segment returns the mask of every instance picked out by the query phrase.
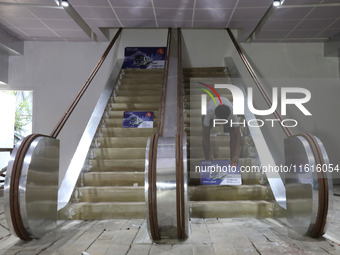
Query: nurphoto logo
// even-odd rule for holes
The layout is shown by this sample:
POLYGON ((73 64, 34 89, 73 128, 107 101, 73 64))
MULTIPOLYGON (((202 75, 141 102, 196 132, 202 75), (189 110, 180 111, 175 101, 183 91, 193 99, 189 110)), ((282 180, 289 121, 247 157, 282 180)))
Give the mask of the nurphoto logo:
MULTIPOLYGON (((214 87, 201 82, 198 83, 210 89, 215 94, 221 105, 222 103, 220 96, 215 89, 226 89, 230 91, 232 95, 233 115, 245 115, 245 98, 247 98, 247 104, 249 111, 255 115, 266 116, 274 113, 278 106, 279 96, 277 87, 272 87, 272 104, 270 108, 265 110, 259 110, 254 108, 253 92, 253 88, 247 88, 247 95, 237 86, 230 84, 215 84, 214 87)), ((307 103, 311 99, 311 95, 310 91, 304 88, 294 87, 280 87, 281 103, 280 101, 281 115, 284 116, 287 114, 287 105, 295 105, 305 116, 312 116, 312 115, 303 104, 307 103), (290 98, 288 94, 294 94, 294 98, 290 98)), ((251 127, 262 127, 266 122, 271 124, 273 128, 276 122, 280 122, 281 125, 285 127, 294 127, 298 125, 298 121, 294 119, 284 119, 281 121, 278 119, 251 119, 247 121, 247 123, 251 127)), ((201 95, 201 115, 207 115, 207 94, 210 96, 217 106, 218 102, 210 91, 204 88, 199 88, 208 93, 201 95)), ((246 121, 240 122, 233 122, 233 120, 221 119, 213 119, 213 127, 226 124, 230 121, 229 125, 239 125, 246 126, 246 121)))

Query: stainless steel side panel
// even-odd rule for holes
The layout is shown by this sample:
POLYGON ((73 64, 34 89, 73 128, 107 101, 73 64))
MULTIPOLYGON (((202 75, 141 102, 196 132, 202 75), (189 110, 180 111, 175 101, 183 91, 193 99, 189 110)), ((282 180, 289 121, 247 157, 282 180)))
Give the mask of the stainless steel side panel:
MULTIPOLYGON (((57 216, 58 181, 59 169, 59 140, 47 137, 37 137, 31 144, 24 159, 24 163, 22 167, 19 183, 19 200, 20 214, 25 228, 32 238, 39 238, 56 228, 57 216)), ((5 212, 7 221, 13 234, 14 234, 9 205, 10 180, 14 158, 17 151, 16 148, 12 154, 12 158, 9 164, 10 174, 6 176, 5 193, 5 212)), ((16 147, 18 149, 19 143, 16 147)))
POLYGON ((13 226, 13 223, 11 218, 10 207, 10 185, 12 174, 14 161, 17 154, 18 150, 21 145, 23 141, 23 139, 21 139, 15 146, 11 154, 11 155, 6 172, 6 176, 4 186, 4 210, 7 223, 11 233, 15 233, 13 226))
POLYGON ((307 141, 303 136, 296 136, 285 139, 285 154, 286 166, 291 166, 291 171, 287 174, 286 179, 287 207, 287 219, 293 229, 294 229, 299 233, 303 235, 308 233, 312 228, 316 221, 319 201, 318 190, 319 187, 318 182, 318 177, 316 171, 310 171, 312 170, 308 167, 315 166, 315 162, 313 154, 307 141))
POLYGON ((156 185, 157 189, 157 203, 158 223, 160 235, 162 238, 177 239, 177 216, 176 193, 176 143, 175 138, 171 137, 160 137, 158 141, 157 156, 157 181, 156 185))
MULTIPOLYGON (((157 154, 157 164, 156 191, 157 207, 158 227, 161 240, 162 239, 177 239, 177 208, 176 185, 176 140, 172 137, 161 137, 158 139, 157 154)), ((187 176, 187 159, 186 136, 183 139, 183 152, 184 196, 184 212, 185 230, 186 236, 189 236, 189 210, 187 176)), ((151 236, 150 231, 149 206, 148 205, 148 192, 149 182, 148 177, 150 138, 147 143, 145 167, 145 191, 146 209, 147 225, 149 236, 151 236)))
POLYGON ((118 60, 111 75, 109 80, 108 80, 104 89, 90 118, 79 143, 69 166, 60 186, 59 190, 58 199, 58 210, 62 209, 69 202, 82 169, 91 144, 101 120, 106 107, 112 94, 114 87, 116 79, 117 80, 123 60, 118 60))

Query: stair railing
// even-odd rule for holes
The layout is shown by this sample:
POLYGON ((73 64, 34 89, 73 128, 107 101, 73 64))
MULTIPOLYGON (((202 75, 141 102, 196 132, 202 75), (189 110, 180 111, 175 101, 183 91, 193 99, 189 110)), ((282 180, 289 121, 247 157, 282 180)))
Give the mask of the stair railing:
MULTIPOLYGON (((289 169, 293 168, 286 177, 286 184, 284 188, 282 180, 278 183, 279 174, 269 177, 270 173, 266 172, 270 184, 275 198, 282 205, 280 201, 282 197, 286 197, 287 209, 287 218, 293 228, 301 234, 313 237, 321 237, 325 232, 327 219, 329 216, 328 212, 332 199, 332 177, 328 168, 329 160, 325 149, 320 139, 315 136, 306 133, 294 135, 289 128, 281 124, 280 125, 286 136, 285 142, 285 155, 286 165, 289 169), (322 171, 311 171, 313 167, 319 166, 323 167, 322 171), (281 186, 278 189, 277 185, 281 186)), ((231 30, 226 28, 228 34, 245 66, 261 94, 268 106, 272 107, 272 102, 262 85, 246 56, 237 42, 231 30)), ((274 115, 282 124, 283 119, 276 109, 274 115)))
POLYGON ((33 134, 26 137, 17 144, 14 148, 8 165, 4 188, 5 204, 5 214, 8 225, 12 233, 21 239, 27 241, 32 239, 41 237, 55 228, 57 221, 58 189, 59 163, 59 140, 56 139, 97 73, 110 52, 122 31, 120 27, 82 88, 70 106, 49 136, 38 134, 33 134))

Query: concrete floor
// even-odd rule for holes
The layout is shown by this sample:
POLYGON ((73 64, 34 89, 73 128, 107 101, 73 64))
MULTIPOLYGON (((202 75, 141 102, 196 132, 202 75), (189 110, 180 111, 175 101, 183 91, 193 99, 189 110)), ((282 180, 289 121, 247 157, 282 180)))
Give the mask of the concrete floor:
POLYGON ((30 242, 24 242, 9 234, 3 211, 3 201, 1 197, 0 222, 0 254, 12 255, 45 254, 80 254, 88 255, 115 254, 141 255, 146 254, 173 254, 190 255, 207 254, 211 255, 226 254, 260 254, 264 255, 281 254, 340 254, 340 224, 338 220, 340 216, 340 197, 334 197, 334 210, 329 223, 329 229, 324 237, 317 240, 300 236, 293 231, 285 227, 284 220, 238 218, 228 219, 191 219, 191 234, 189 239, 184 242, 178 243, 167 242, 160 244, 153 244, 148 237, 145 220, 139 219, 122 220, 118 219, 95 221, 69 221, 62 224, 54 231, 39 240, 34 240, 30 242))

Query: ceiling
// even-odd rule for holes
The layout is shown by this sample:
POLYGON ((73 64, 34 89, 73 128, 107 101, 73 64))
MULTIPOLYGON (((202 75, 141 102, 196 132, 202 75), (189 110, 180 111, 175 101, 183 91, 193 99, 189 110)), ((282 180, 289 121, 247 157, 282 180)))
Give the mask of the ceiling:
MULTIPOLYGON (((340 0, 285 0, 283 7, 274 9, 264 18, 265 14, 272 5, 272 0, 68 0, 72 6, 97 36, 99 41, 108 41, 101 28, 131 27, 146 28, 163 28, 170 27, 193 28, 223 28, 240 29, 242 37, 237 38, 241 41, 245 41, 261 21, 261 29, 256 32, 255 42, 317 42, 324 41, 340 32, 340 0)), ((2 29, 22 40, 78 41, 92 41, 89 37, 63 8, 57 6, 54 0, 0 0, 0 25, 2 29)))

